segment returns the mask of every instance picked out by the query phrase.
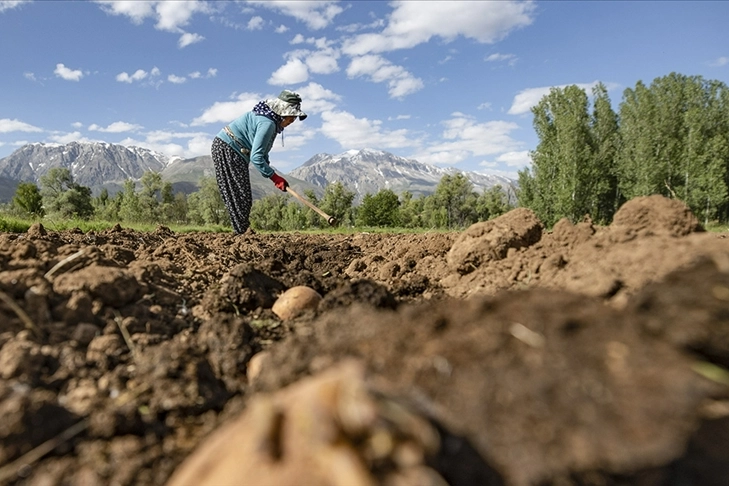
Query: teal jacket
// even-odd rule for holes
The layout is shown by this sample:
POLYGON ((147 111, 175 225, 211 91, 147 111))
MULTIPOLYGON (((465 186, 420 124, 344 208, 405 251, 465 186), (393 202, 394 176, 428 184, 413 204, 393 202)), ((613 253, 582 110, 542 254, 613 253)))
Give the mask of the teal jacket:
POLYGON ((269 118, 250 111, 231 122, 228 126, 237 139, 250 154, 248 154, 228 135, 224 129, 219 132, 217 136, 227 143, 246 160, 252 163, 264 177, 269 178, 276 172, 270 167, 269 154, 277 134, 275 122, 269 118))

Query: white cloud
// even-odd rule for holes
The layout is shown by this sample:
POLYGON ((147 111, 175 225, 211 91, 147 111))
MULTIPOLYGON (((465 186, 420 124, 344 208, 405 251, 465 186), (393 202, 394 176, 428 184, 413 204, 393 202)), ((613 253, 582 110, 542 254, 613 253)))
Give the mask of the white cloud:
POLYGON ((211 153, 210 149, 212 138, 209 133, 201 132, 174 132, 162 130, 156 130, 146 134, 143 140, 129 137, 121 141, 120 144, 130 146, 137 146, 160 152, 170 156, 177 156, 185 158, 190 158, 211 153))
POLYGON ((134 81, 140 81, 145 79, 150 74, 145 71, 141 69, 137 69, 132 75, 130 75, 124 71, 116 76, 116 80, 119 82, 131 83, 134 81))
POLYGON ((496 158, 497 162, 503 163, 512 168, 521 169, 531 164, 531 158, 528 151, 517 151, 515 152, 508 152, 503 154, 496 158))
POLYGON ((100 140, 91 139, 83 136, 79 131, 68 133, 56 132, 49 137, 50 141, 55 143, 66 144, 72 142, 96 142, 100 140))
POLYGON ((84 74, 81 70, 75 70, 68 68, 62 63, 58 63, 54 72, 56 76, 68 81, 78 81, 83 78, 84 74))
POLYGON ((156 20, 155 29, 178 34, 182 34, 178 41, 178 47, 183 48, 194 43, 202 41, 204 37, 198 34, 183 32, 182 27, 188 25, 192 17, 197 13, 212 13, 212 8, 207 2, 200 0, 187 0, 171 1, 157 0, 153 1, 147 0, 98 0, 96 1, 107 14, 127 16, 135 24, 140 26, 148 17, 156 20))
POLYGON ((106 133, 121 133, 133 131, 137 131, 143 128, 142 126, 120 121, 118 121, 111 124, 104 128, 96 124, 93 124, 88 127, 88 130, 93 131, 98 131, 106 133))
POLYGON ((388 149, 419 146, 420 142, 406 129, 387 131, 383 130, 381 121, 364 118, 357 118, 351 113, 344 111, 326 111, 321 114, 323 122, 321 129, 321 133, 339 143, 345 150, 352 149, 359 149, 368 147, 380 149, 388 149))
POLYGON ((432 144, 412 156, 421 162, 440 165, 453 165, 474 156, 483 156, 515 152, 521 149, 523 144, 511 137, 511 132, 520 128, 516 123, 501 121, 492 121, 480 123, 474 118, 460 113, 454 113, 451 118, 441 123, 445 128, 442 134, 442 140, 432 144))
POLYGON ((489 110, 489 112, 492 108, 492 103, 490 102, 484 102, 477 107, 478 110, 489 110))
POLYGON ((0 13, 17 7, 25 3, 29 3, 31 1, 29 0, 2 0, 4 1, 0 1, 0 13))
POLYGON ((215 68, 209 68, 207 72, 207 77, 209 78, 216 77, 217 75, 218 70, 215 68))
POLYGON ((300 44, 305 42, 305 37, 301 34, 297 34, 290 42, 290 44, 295 45, 300 44))
POLYGON ((508 152, 499 156, 493 161, 484 161, 478 164, 486 170, 484 173, 501 176, 517 180, 519 176, 518 172, 531 165, 532 161, 528 151, 519 151, 515 152, 508 152))
POLYGON ((729 64, 729 57, 720 57, 709 63, 710 67, 721 67, 726 65, 729 64))
POLYGON ((496 53, 488 56, 483 60, 486 62, 506 62, 510 66, 514 66, 518 60, 514 54, 506 54, 496 53))
POLYGON ((339 53, 336 49, 326 48, 311 53, 306 59, 305 62, 311 72, 317 74, 330 74, 338 71, 339 69, 338 63, 339 53))
POLYGON ((387 82, 390 96, 394 98, 400 98, 413 93, 423 88, 424 85, 421 79, 415 77, 401 66, 394 65, 389 61, 378 55, 367 55, 353 58, 347 69, 347 75, 351 78, 362 76, 369 78, 373 83, 387 82))
POLYGON ((255 30, 260 30, 263 28, 264 22, 263 18, 259 16, 253 16, 249 21, 247 25, 247 29, 252 31, 255 30))
POLYGON ((194 119, 191 123, 192 126, 199 126, 214 123, 227 123, 240 116, 244 113, 250 111, 261 98, 260 94, 254 93, 241 93, 234 101, 217 102, 203 112, 202 115, 194 119))
POLYGON ((101 0, 96 2, 101 5, 103 10, 109 14, 114 15, 124 15, 130 18, 135 25, 141 25, 146 18, 155 16, 155 11, 154 7, 157 2, 151 1, 123 1, 101 0))
POLYGON ((284 25, 279 25, 274 31, 275 33, 280 34, 287 32, 290 29, 284 25))
POLYGON ((476 40, 481 43, 493 43, 506 37, 511 31, 531 24, 535 7, 534 2, 510 1, 486 2, 452 1, 445 2, 431 2, 401 1, 393 2, 394 9, 389 18, 387 25, 381 33, 371 33, 359 35, 345 41, 343 50, 346 54, 354 56, 414 47, 436 36, 448 43, 460 36, 476 40))
POLYGON ((340 96, 329 90, 317 83, 310 83, 296 91, 302 96, 302 108, 308 115, 334 110, 341 98, 340 96))
POLYGON ((168 81, 174 84, 181 84, 186 82, 186 78, 184 77, 172 74, 167 77, 168 81))
POLYGON ((330 0, 324 0, 302 1, 295 0, 285 1, 256 0, 247 2, 250 4, 259 6, 278 11, 283 14, 290 16, 303 23, 313 30, 318 30, 326 27, 331 24, 334 18, 344 10, 336 1, 330 0))
MULTIPOLYGON (((550 86, 534 88, 530 88, 520 91, 515 97, 510 108, 507 113, 514 115, 519 115, 529 113, 532 107, 536 106, 543 97, 548 94, 552 88, 557 88, 562 89, 568 86, 574 85, 586 91, 589 96, 593 87, 599 83, 599 81, 594 81, 591 83, 573 83, 554 86, 550 86)), ((614 83, 603 83, 609 91, 618 87, 618 85, 614 83)))
POLYGON ((198 12, 204 12, 208 11, 206 3, 202 1, 192 0, 181 0, 177 1, 158 1, 155 6, 157 23, 156 28, 160 30, 178 33, 182 27, 187 25, 194 14, 198 12))
POLYGON ((266 82, 273 85, 288 85, 301 83, 308 80, 308 67, 303 61, 294 57, 288 60, 286 64, 277 69, 266 82))
POLYGON ((178 41, 178 47, 182 49, 183 48, 188 46, 192 44, 200 42, 206 38, 196 33, 183 33, 180 37, 178 41))
POLYGON ((37 81, 37 80, 34 73, 30 72, 24 72, 23 75, 25 78, 31 81, 37 81))
POLYGON ((42 132, 43 130, 39 128, 16 119, 9 119, 5 118, 0 120, 0 133, 21 132, 42 132))
POLYGON ((83 127, 83 124, 80 122, 74 122, 70 125, 74 128, 79 129, 83 127))

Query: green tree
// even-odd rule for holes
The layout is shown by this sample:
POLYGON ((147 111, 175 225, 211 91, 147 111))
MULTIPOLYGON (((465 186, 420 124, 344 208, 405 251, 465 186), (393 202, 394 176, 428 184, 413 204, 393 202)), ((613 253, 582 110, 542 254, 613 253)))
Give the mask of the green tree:
POLYGON ((531 153, 532 163, 532 171, 521 171, 519 175, 520 184, 524 183, 519 202, 523 206, 531 208, 547 226, 551 226, 564 216, 574 221, 580 219, 591 210, 593 196, 592 189, 596 183, 593 179, 596 175, 593 156, 593 142, 590 117, 588 113, 588 99, 585 91, 573 85, 562 88, 553 88, 532 110, 534 117, 534 124, 539 140, 536 150, 531 153))
POLYGON ((363 226, 392 227, 399 225, 399 208, 400 204, 398 196, 391 189, 382 189, 375 195, 366 194, 363 199, 362 204, 358 207, 357 218, 358 224, 363 226))
POLYGON ((593 154, 587 181, 587 209, 593 220, 602 224, 608 224, 622 202, 618 188, 618 181, 617 160, 620 143, 619 121, 616 113, 613 109, 605 86, 601 82, 593 88, 593 110, 591 122, 591 129, 593 141, 593 154))
POLYGON ((477 212, 479 220, 483 221, 494 218, 506 213, 513 208, 508 199, 508 196, 501 185, 496 185, 488 189, 485 189, 477 201, 477 212))
POLYGON ((200 189, 196 192, 190 195, 187 200, 188 208, 188 218, 197 224, 210 224, 231 227, 230 217, 225 206, 216 181, 215 177, 203 177, 200 181, 200 189))
POLYGON ((122 197, 122 193, 118 193, 115 198, 110 197, 107 189, 103 188, 100 193, 99 196, 93 199, 94 211, 96 217, 104 221, 115 221, 119 220, 119 210, 122 197))
POLYGON ((348 189, 340 182, 336 182, 326 187, 324 195, 322 199, 320 208, 329 215, 335 217, 340 225, 351 225, 353 221, 352 215, 353 211, 352 204, 356 194, 352 191, 348 189))
POLYGON ((94 208, 92 202, 90 188, 76 184, 73 179, 71 172, 66 168, 54 167, 40 178, 41 188, 41 193, 45 210, 62 218, 79 218, 86 219, 93 215, 94 208))
POLYGON ((446 228, 461 228, 474 223, 478 218, 476 208, 477 196, 474 192, 473 185, 467 177, 461 173, 453 175, 443 175, 435 191, 426 207, 431 217, 431 221, 435 227, 446 228))
POLYGON ((136 192, 136 184, 132 179, 127 179, 124 183, 123 190, 120 194, 119 216, 122 221, 129 222, 139 222, 144 221, 138 194, 136 192))
POLYGON ((45 213, 43 206, 43 198, 36 184, 28 182, 21 182, 18 186, 12 200, 12 205, 28 215, 34 217, 43 217, 45 213))
POLYGON ((163 181, 160 173, 152 171, 144 172, 140 180, 141 188, 138 196, 140 215, 140 221, 157 223, 161 220, 160 208, 162 196, 163 181))
POLYGON ((422 196, 418 198, 414 198, 413 194, 406 190, 401 196, 402 200, 399 209, 399 220, 401 225, 406 228, 420 228, 425 226, 422 218, 424 199, 422 196))
POLYGON ((251 227, 257 230, 278 231, 283 230, 284 211, 287 205, 287 197, 282 194, 270 194, 255 201, 252 206, 250 218, 251 227))
POLYGON ((672 73, 656 79, 648 87, 639 81, 634 89, 626 89, 620 108, 620 126, 621 142, 618 158, 619 187, 626 199, 645 195, 658 194, 682 199, 696 215, 703 216, 705 221, 719 216, 727 207, 727 188, 729 184, 729 108, 726 84, 716 81, 707 81, 699 76, 688 76, 672 73))

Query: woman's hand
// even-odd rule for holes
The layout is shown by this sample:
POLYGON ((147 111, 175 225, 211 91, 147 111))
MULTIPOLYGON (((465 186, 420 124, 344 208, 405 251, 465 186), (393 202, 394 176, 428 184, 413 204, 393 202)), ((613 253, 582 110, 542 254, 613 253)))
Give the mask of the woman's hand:
POLYGON ((282 191, 285 192, 287 187, 288 187, 288 182, 282 177, 275 173, 271 176, 271 179, 277 188, 282 191))

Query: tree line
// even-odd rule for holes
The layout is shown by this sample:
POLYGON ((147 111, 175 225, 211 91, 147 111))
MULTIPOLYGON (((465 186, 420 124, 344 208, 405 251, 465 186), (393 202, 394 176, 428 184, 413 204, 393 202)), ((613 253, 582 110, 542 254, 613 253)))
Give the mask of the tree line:
MULTIPOLYGON (((539 142, 531 154, 532 164, 518 173, 518 188, 495 186, 479 194, 464 174, 444 175, 433 194, 416 197, 407 191, 399 195, 388 189, 365 195, 359 206, 352 205, 356 194, 340 183, 329 184, 320 200, 311 190, 304 193, 308 199, 346 226, 457 229, 498 216, 513 208, 512 201, 535 212, 548 228, 564 217, 576 222, 588 216, 598 224, 609 224, 618 208, 630 198, 658 194, 684 201, 704 223, 729 221, 729 91, 723 82, 673 73, 655 80, 648 86, 641 82, 625 90, 617 113, 613 108, 606 88, 601 82, 592 89, 592 100, 585 90, 576 85, 553 89, 532 108, 533 123, 539 142)), ((76 184, 67 168, 53 168, 40 179, 40 187, 32 183, 20 183, 9 210, 25 216, 95 219, 119 222, 231 226, 214 178, 202 178, 198 191, 188 195, 178 193, 155 172, 145 172, 138 183, 127 179, 122 190, 112 197, 104 190, 94 198, 89 188, 76 184)), ((321 228, 327 225, 317 214, 282 193, 264 197, 252 204, 251 227, 262 230, 285 231, 321 228)))
MULTIPOLYGON (((40 186, 29 182, 20 183, 7 211, 19 217, 97 220, 113 222, 189 225, 210 225, 230 227, 230 220, 214 177, 201 178, 199 190, 188 195, 181 192, 174 193, 172 183, 162 180, 161 173, 150 171, 144 173, 138 183, 128 179, 121 190, 112 197, 105 188, 97 197, 93 197, 90 188, 75 183, 69 169, 55 167, 39 179, 40 186)), ((339 182, 327 186, 321 199, 311 189, 303 192, 309 201, 337 219, 343 226, 416 228, 431 229, 457 229, 466 227, 478 221, 490 219, 511 210, 516 197, 511 187, 494 186, 479 194, 464 174, 444 175, 433 194, 416 197, 407 191, 400 195, 386 188, 374 194, 366 194, 359 205, 353 205, 356 194, 339 182)), ((283 192, 266 196, 253 202, 250 220, 254 229, 272 231, 290 231, 323 228, 328 224, 312 210, 295 201, 283 192)))
POLYGON ((592 107, 586 91, 576 86, 554 88, 532 109, 534 127, 539 139, 538 147, 531 153, 532 165, 519 172, 518 204, 534 210, 548 227, 565 217, 575 222, 588 214, 596 223, 608 224, 621 204, 634 197, 658 194, 682 200, 703 222, 727 222, 729 218, 729 92, 723 82, 672 73, 656 79, 648 86, 639 81, 634 88, 625 89, 618 112, 613 111, 605 85, 599 84, 592 89, 592 107))

